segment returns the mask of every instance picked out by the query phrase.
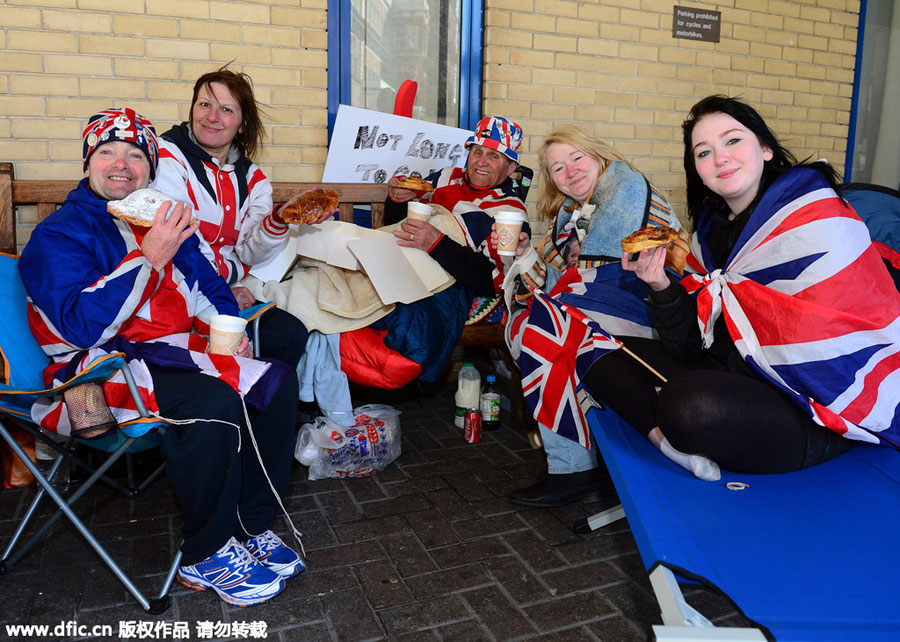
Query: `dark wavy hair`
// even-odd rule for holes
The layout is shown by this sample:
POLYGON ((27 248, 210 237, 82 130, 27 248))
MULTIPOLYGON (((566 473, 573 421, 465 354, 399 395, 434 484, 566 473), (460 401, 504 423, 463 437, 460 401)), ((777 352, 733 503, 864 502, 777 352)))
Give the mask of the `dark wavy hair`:
POLYGON ((191 116, 199 93, 200 89, 213 83, 220 83, 227 87, 240 106, 242 115, 242 126, 233 141, 243 155, 252 160, 257 151, 261 150, 266 137, 261 118, 261 109, 254 96, 252 85, 252 79, 245 73, 232 71, 225 65, 215 71, 209 72, 199 77, 195 83, 190 108, 191 116))
POLYGON ((720 95, 711 95, 696 103, 683 123, 684 163, 686 178, 688 214, 695 228, 700 218, 707 214, 727 215, 731 211, 724 199, 704 185, 696 169, 692 146, 692 132, 697 122, 707 115, 721 113, 729 115, 753 133, 762 145, 772 150, 773 158, 764 162, 760 187, 755 198, 745 211, 751 211, 768 188, 782 173, 795 166, 806 166, 818 169, 837 192, 841 176, 834 167, 822 161, 810 162, 808 158, 801 162, 781 144, 760 115, 755 109, 737 98, 720 95))

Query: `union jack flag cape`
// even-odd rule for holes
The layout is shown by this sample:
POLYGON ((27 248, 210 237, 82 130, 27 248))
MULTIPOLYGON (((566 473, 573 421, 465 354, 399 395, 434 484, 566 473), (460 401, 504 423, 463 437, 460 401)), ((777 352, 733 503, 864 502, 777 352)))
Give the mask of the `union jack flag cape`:
POLYGON ((712 221, 707 216, 695 232, 682 286, 696 295, 700 329, 706 347, 712 343, 714 324, 721 314, 740 354, 762 379, 771 383, 807 411, 816 422, 849 438, 876 443, 900 443, 900 297, 860 217, 831 189, 819 171, 809 168, 794 168, 774 182, 754 210, 724 267, 715 265, 707 239, 712 221))
MULTIPOLYGON (((47 387, 56 387, 85 368, 96 357, 113 352, 123 352, 138 385, 144 404, 151 413, 159 412, 148 366, 199 373, 220 378, 242 395, 252 392, 246 399, 251 408, 264 409, 281 382, 287 367, 228 355, 206 355, 209 318, 215 313, 237 315, 237 305, 229 288, 200 251, 196 235, 186 240, 163 270, 156 270, 139 249, 146 228, 136 228, 107 214, 107 203, 95 196, 84 179, 69 195, 61 208, 36 227, 17 265, 29 298, 29 325, 39 345, 53 361, 43 372, 47 387)), ((139 417, 120 372, 104 383, 107 402, 120 425, 139 417)), ((32 418, 43 427, 67 435, 71 429, 62 399, 41 399, 32 406, 32 418)))
MULTIPOLYGON (((434 191, 425 194, 421 200, 445 207, 455 218, 464 236, 465 245, 476 253, 485 255, 493 263, 492 277, 496 293, 500 295, 505 270, 502 258, 490 242, 493 219, 502 210, 517 210, 525 212, 525 206, 521 199, 512 193, 512 184, 509 180, 492 189, 484 189, 471 186, 466 177, 466 170, 456 167, 448 167, 426 177, 434 186, 434 191)), ((530 231, 526 225, 524 231, 530 231)))
MULTIPOLYGON (((267 408, 287 370, 287 366, 225 355, 206 353, 208 338, 192 333, 181 333, 146 342, 130 342, 121 337, 117 337, 104 345, 62 356, 63 360, 48 367, 44 374, 48 388, 60 386, 78 374, 98 358, 113 353, 122 353, 130 368, 145 408, 158 419, 160 410, 154 395, 154 386, 148 365, 170 371, 191 372, 219 378, 244 397, 248 407, 261 411, 267 408), (266 377, 267 371, 274 366, 277 371, 266 377)), ((141 421, 139 412, 120 370, 102 384, 107 404, 120 426, 141 421)), ((32 407, 32 418, 41 426, 65 436, 72 430, 62 397, 38 399, 32 407)))

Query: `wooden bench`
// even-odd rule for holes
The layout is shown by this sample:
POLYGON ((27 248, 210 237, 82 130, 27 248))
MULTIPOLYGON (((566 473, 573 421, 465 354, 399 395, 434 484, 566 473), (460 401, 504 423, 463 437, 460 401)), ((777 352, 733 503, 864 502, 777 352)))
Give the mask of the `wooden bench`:
MULTIPOLYGON (((12 163, 0 162, 0 251, 16 254, 16 225, 15 208, 21 206, 36 206, 38 223, 58 208, 75 185, 72 181, 60 180, 15 180, 12 163)), ((373 227, 381 227, 384 223, 384 202, 387 195, 387 185, 376 184, 275 182, 273 186, 273 198, 276 203, 283 203, 292 195, 318 185, 332 189, 340 194, 339 219, 352 223, 354 206, 371 205, 373 227)))
MULTIPOLYGON (((0 251, 13 254, 17 254, 16 227, 16 208, 23 206, 36 206, 38 222, 42 221, 60 206, 74 187, 72 180, 15 180, 13 164, 8 162, 0 162, 0 251)), ((339 217, 342 221, 353 222, 353 209, 358 206, 367 205, 371 207, 373 227, 381 227, 384 223, 384 202, 387 195, 387 185, 381 184, 331 183, 273 182, 273 200, 277 203, 283 203, 292 195, 318 185, 338 192, 340 196, 339 217)), ((531 418, 522 398, 521 385, 516 364, 506 348, 501 323, 466 325, 459 341, 459 345, 499 349, 509 370, 513 373, 509 391, 516 421, 522 426, 531 418)))

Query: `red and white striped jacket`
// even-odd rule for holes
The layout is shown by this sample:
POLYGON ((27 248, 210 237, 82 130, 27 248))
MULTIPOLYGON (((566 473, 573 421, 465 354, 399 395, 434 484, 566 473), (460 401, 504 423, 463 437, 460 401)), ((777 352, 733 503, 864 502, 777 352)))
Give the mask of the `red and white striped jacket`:
POLYGON ((163 134, 160 140, 160 163, 152 186, 176 200, 190 203, 201 222, 200 233, 209 245, 204 251, 224 279, 231 284, 243 279, 252 265, 269 257, 284 247, 287 241, 288 226, 273 214, 272 186, 260 168, 233 147, 225 165, 219 166, 218 162, 197 145, 190 134, 188 123, 183 123, 163 134))

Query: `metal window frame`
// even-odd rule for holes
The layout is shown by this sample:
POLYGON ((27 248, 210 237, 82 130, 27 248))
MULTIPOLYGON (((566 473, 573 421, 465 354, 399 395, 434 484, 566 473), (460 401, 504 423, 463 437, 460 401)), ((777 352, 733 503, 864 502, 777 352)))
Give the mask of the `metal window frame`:
MULTIPOLYGON (((463 129, 472 129, 481 117, 481 101, 483 25, 483 0, 461 0, 461 25, 459 127, 463 129)), ((337 113, 340 104, 349 102, 351 91, 350 81, 351 77, 350 67, 351 61, 350 40, 352 11, 350 0, 328 0, 327 11, 327 58, 328 66, 327 77, 328 141, 330 142, 337 113)))
POLYGON ((857 117, 861 77, 861 66, 863 51, 868 0, 861 0, 860 5, 857 39, 856 58, 850 114, 845 159, 844 182, 852 182, 852 174, 856 132, 857 117))

